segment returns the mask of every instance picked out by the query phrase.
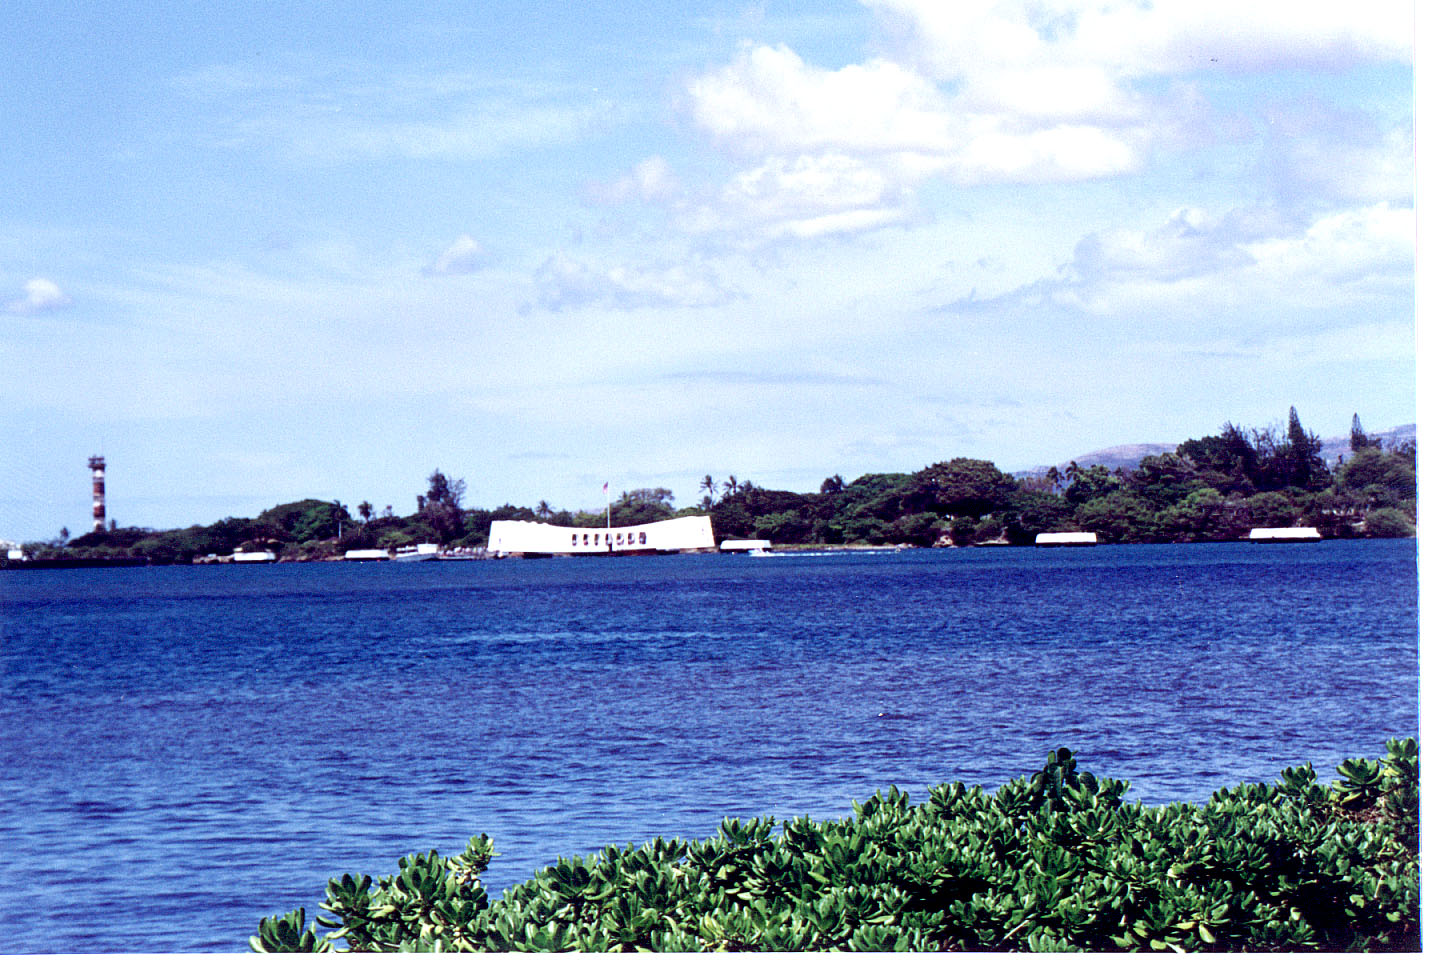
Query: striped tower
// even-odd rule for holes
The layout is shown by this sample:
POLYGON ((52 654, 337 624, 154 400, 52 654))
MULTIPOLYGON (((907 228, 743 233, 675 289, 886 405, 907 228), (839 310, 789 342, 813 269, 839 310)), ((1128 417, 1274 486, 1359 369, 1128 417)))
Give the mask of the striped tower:
POLYGON ((93 508, 93 530, 97 532, 104 530, 106 517, 105 502, 105 461, 103 456, 91 456, 89 460, 89 466, 92 472, 93 508))

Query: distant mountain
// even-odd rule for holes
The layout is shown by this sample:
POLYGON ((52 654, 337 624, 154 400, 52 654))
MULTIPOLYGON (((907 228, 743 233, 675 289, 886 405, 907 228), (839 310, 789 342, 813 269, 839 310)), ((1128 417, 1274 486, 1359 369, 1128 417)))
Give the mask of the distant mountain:
MULTIPOLYGON (((1145 443, 1119 445, 1088 453, 1072 458, 1079 467, 1088 468, 1097 465, 1105 466, 1112 472, 1120 468, 1135 469, 1146 456, 1158 456, 1176 451, 1177 444, 1163 444, 1145 443)), ((1062 466, 1066 466, 1071 461, 1067 460, 1062 466)))
MULTIPOLYGON (((1102 465, 1113 472, 1119 468, 1134 469, 1146 456, 1158 456, 1175 451, 1177 444, 1166 444, 1144 443, 1119 445, 1065 459, 1054 466, 1062 471, 1073 460, 1080 468, 1088 468, 1095 465, 1102 465)), ((1049 469, 1048 465, 1017 472, 1016 476, 1043 476, 1049 469)))
MULTIPOLYGON (((1370 437, 1380 441, 1386 448, 1407 442, 1416 442, 1416 424, 1406 424, 1381 432, 1367 432, 1370 437)), ((1350 438, 1347 433, 1346 436, 1323 438, 1321 453, 1329 467, 1334 468, 1342 456, 1348 457, 1350 453, 1350 438)))
MULTIPOLYGON (((1146 456, 1158 456, 1176 451, 1178 444, 1141 443, 1117 445, 1066 459, 1055 465, 1062 470, 1073 460, 1081 469, 1101 464, 1113 472, 1121 468, 1133 471, 1146 456)), ((1387 447, 1416 440, 1416 424, 1407 424, 1379 432, 1368 433, 1387 447)), ((1350 436, 1322 438, 1322 455, 1331 468, 1335 467, 1341 457, 1350 454, 1350 436)), ((1015 472, 1016 477, 1042 476, 1050 469, 1048 465, 1015 472)))

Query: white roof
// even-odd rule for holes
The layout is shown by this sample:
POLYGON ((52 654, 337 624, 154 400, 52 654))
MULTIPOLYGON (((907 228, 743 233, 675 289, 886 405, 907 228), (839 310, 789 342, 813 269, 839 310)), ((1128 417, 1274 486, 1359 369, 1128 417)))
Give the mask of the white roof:
POLYGON ((1098 544, 1097 534, 1093 532, 1080 532, 1053 532, 1041 533, 1036 536, 1035 544, 1039 546, 1054 545, 1077 545, 1098 544))
POLYGON ((256 562, 271 562, 277 559, 275 554, 271 551, 253 551, 245 552, 237 550, 231 556, 232 561, 237 563, 256 562))
POLYGON ((723 551, 745 551, 759 549, 770 549, 772 545, 771 541, 767 539, 728 539, 721 542, 719 549, 723 551))
POLYGON ((1316 527, 1290 527, 1288 528, 1254 528, 1249 531, 1249 540, 1308 540, 1321 539, 1321 535, 1316 527))

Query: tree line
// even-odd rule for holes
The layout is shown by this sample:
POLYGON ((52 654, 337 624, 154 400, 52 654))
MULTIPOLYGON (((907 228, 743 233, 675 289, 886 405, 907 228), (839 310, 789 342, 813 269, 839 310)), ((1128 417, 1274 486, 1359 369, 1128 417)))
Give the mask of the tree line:
MULTIPOLYGON (((812 494, 764 488, 731 475, 719 482, 707 474, 699 483, 697 504, 677 509, 673 490, 659 487, 624 491, 608 505, 610 524, 624 526, 708 513, 718 538, 764 538, 778 544, 957 546, 998 543, 1026 546, 1048 531, 1090 531, 1109 543, 1196 542, 1240 539, 1253 527, 1315 526, 1326 537, 1414 536, 1416 512, 1416 448, 1414 442, 1385 445, 1353 419, 1349 447, 1334 470, 1327 465, 1318 436, 1305 430, 1292 406, 1286 428, 1245 429, 1228 422, 1215 434, 1185 441, 1174 452, 1145 458, 1132 470, 1070 464, 1033 477, 1007 474, 988 461, 959 456, 910 473, 871 473, 850 481, 833 474, 812 494)), ((97 560, 144 557, 155 563, 183 563, 208 555, 226 556, 237 550, 272 549, 283 559, 313 560, 338 557, 350 549, 391 548, 422 542, 483 549, 493 520, 525 520, 581 527, 604 527, 607 512, 557 509, 543 499, 534 508, 507 504, 490 510, 465 507, 466 481, 434 470, 408 517, 361 502, 353 512, 340 502, 309 499, 274 506, 253 519, 229 517, 208 525, 161 531, 144 528, 117 528, 25 547, 31 557, 97 560)))
POLYGON ((1292 406, 1286 428, 1245 429, 1227 422, 1217 434, 1185 441, 1174 452, 1145 458, 1133 470, 1057 465, 1041 476, 1019 477, 1001 472, 992 462, 962 457, 938 463, 913 473, 866 474, 849 483, 837 476, 826 479, 817 494, 800 494, 729 483, 710 511, 718 536, 759 537, 778 543, 956 545, 996 543, 1031 545, 1039 532, 1094 531, 1102 542, 1123 543, 1223 541, 1243 538, 1252 527, 1315 526, 1325 537, 1413 536, 1416 512, 1415 443, 1384 446, 1353 418, 1349 449, 1332 472, 1322 454, 1322 440, 1304 428, 1292 406))

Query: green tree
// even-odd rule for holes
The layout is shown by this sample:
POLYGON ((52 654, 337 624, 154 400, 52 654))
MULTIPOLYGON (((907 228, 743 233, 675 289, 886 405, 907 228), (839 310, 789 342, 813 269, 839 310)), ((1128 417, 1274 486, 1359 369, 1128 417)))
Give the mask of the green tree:
POLYGON ((1149 542, 1157 537, 1157 517, 1151 504, 1127 491, 1119 490, 1082 504, 1076 511, 1076 520, 1083 530, 1094 532, 1104 541, 1114 543, 1132 543, 1149 542))
POLYGON ((1117 474, 1112 474, 1107 467, 1097 464, 1087 468, 1080 468, 1073 460, 1066 471, 1067 485, 1064 494, 1064 499, 1073 506, 1078 506, 1106 496, 1111 493, 1124 489, 1124 479, 1117 474))
POLYGON ((1187 495, 1184 499, 1161 512, 1157 520, 1159 536, 1176 542, 1197 542, 1238 539, 1245 531, 1245 524, 1219 491, 1212 488, 1202 488, 1187 495))
POLYGON ((1310 490, 1323 488, 1329 481, 1329 472, 1322 455, 1323 442, 1312 432, 1306 431, 1300 421, 1296 409, 1293 405, 1289 410, 1286 451, 1288 458, 1288 485, 1310 490))
POLYGON ((432 529, 440 542, 447 543, 461 534, 464 530, 463 511, 462 505, 466 490, 465 480, 458 478, 450 478, 437 469, 428 477, 428 488, 426 493, 417 497, 417 517, 432 529))
POLYGON ((1074 529, 1073 509, 1062 497, 1050 492, 1023 490, 1014 495, 1003 515, 1007 540, 1014 545, 1031 545, 1040 533, 1074 529))
POLYGON ((1006 506, 1019 489, 1014 478, 998 470, 992 462, 965 458, 957 458, 932 465, 916 473, 906 486, 903 505, 907 513, 933 512, 946 516, 982 517, 1006 506))
POLYGON ((1402 538, 1415 536, 1415 528, 1409 517, 1399 510, 1392 508, 1380 508, 1369 513, 1365 520, 1365 536, 1375 538, 1402 538))
POLYGON ((636 490, 623 492, 618 500, 612 505, 611 522, 617 526, 624 526, 655 522, 673 517, 675 513, 672 502, 674 496, 672 491, 664 488, 641 488, 636 490))
POLYGON ((734 498, 725 498, 718 503, 711 514, 712 528, 717 539, 740 538, 751 538, 754 534, 755 518, 745 507, 734 498))
POLYGON ((905 512, 904 500, 913 475, 900 473, 863 475, 834 493, 819 496, 817 507, 817 536, 825 543, 867 542, 872 543, 884 542, 886 529, 905 512))
POLYGON ((794 509, 776 513, 771 513, 756 518, 753 528, 756 537, 771 540, 772 542, 789 544, 806 543, 812 541, 812 526, 802 512, 794 509))
POLYGON ((1294 500, 1285 493, 1278 491, 1264 491, 1246 499, 1243 504, 1251 526, 1258 527, 1284 528, 1293 526, 1300 518, 1301 512, 1294 500))
POLYGON ((342 524, 350 518, 347 510, 337 502, 312 501, 308 507, 293 520, 287 539, 299 543, 340 537, 342 524))
POLYGON ((1209 487, 1208 476, 1202 474, 1193 461, 1187 457, 1169 453, 1158 456, 1145 457, 1127 479, 1129 488, 1161 509, 1177 504, 1195 491, 1209 487))
POLYGON ((1393 506, 1416 497, 1415 453, 1385 451, 1374 445, 1360 449, 1336 471, 1335 484, 1337 489, 1356 493, 1368 491, 1373 499, 1380 501, 1377 505, 1393 506))
POLYGON ((1375 445, 1374 441, 1366 434, 1362 426, 1357 412, 1352 417, 1352 421, 1350 433, 1350 449, 1352 453, 1357 453, 1362 450, 1369 448, 1375 445))
POLYGON ((930 512, 903 515, 891 525, 885 538, 890 542, 925 547, 933 546, 942 535, 948 532, 948 526, 944 519, 937 514, 930 512))

